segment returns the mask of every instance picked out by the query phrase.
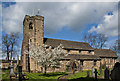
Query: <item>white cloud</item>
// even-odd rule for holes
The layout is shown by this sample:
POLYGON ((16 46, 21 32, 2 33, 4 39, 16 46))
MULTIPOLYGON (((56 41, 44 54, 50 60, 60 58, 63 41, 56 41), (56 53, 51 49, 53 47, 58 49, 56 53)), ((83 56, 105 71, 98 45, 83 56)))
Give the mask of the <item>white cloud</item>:
POLYGON ((96 31, 97 33, 101 33, 106 35, 109 36, 118 36, 118 12, 116 11, 112 13, 114 14, 112 15, 105 15, 103 21, 103 23, 99 24, 98 25, 95 29, 94 25, 89 31, 90 32, 96 31))
POLYGON ((25 3, 19 2, 15 4, 17 5, 11 5, 10 7, 4 8, 3 9, 3 28, 8 32, 14 31, 17 32, 17 31, 22 32, 22 24, 25 15, 29 13, 30 14, 32 14, 33 9, 35 11, 34 14, 36 14, 38 8, 40 8, 40 14, 44 16, 45 18, 45 30, 47 34, 56 32, 56 31, 60 30, 63 26, 67 26, 70 29, 74 31, 76 31, 81 29, 86 26, 85 25, 89 24, 96 23, 102 22, 102 17, 110 11, 114 11, 116 7, 117 3, 103 3, 105 2, 99 3, 91 2, 71 3, 44 3, 40 2, 34 3, 25 3))

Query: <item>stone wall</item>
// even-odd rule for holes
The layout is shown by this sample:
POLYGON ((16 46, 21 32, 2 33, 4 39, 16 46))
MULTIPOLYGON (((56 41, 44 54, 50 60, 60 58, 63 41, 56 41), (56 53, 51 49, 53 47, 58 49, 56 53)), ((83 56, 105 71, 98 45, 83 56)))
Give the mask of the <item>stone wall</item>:
POLYGON ((110 68, 114 68, 113 67, 116 62, 116 59, 114 58, 101 58, 101 62, 103 66, 104 65, 106 61, 106 66, 110 68))
POLYGON ((96 65, 94 66, 94 61, 92 60, 87 60, 83 62, 83 70, 91 70, 93 66, 96 67, 94 68, 99 69, 100 65, 100 61, 96 61, 96 65))
POLYGON ((1 63, 1 68, 8 68, 9 67, 9 63, 1 63))

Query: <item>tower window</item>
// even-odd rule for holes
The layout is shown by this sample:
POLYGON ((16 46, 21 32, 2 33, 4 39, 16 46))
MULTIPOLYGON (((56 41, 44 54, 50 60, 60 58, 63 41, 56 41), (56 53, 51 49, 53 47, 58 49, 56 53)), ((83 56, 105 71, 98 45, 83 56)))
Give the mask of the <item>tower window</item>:
POLYGON ((33 29, 32 22, 30 22, 29 27, 29 29, 33 29))

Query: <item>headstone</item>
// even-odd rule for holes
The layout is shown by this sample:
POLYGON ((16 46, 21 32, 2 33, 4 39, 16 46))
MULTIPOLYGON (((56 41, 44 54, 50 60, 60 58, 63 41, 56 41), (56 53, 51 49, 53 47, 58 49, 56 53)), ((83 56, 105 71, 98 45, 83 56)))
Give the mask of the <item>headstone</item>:
POLYGON ((106 68, 104 71, 104 79, 109 80, 109 68, 106 68))
POLYGON ((41 71, 43 74, 43 67, 41 67, 41 71))
POLYGON ((82 71, 82 68, 80 64, 80 71, 82 71))
POLYGON ((111 72, 111 77, 112 81, 120 81, 120 63, 118 61, 114 66, 113 70, 111 72))
POLYGON ((93 66, 92 68, 92 77, 95 77, 95 73, 93 72, 95 72, 95 68, 93 66))
POLYGON ((87 73, 87 77, 90 77, 90 74, 88 70, 87 73))
POLYGON ((19 77, 19 81, 22 81, 22 66, 19 66, 19 71, 18 69, 19 77))
POLYGON ((15 77, 14 69, 13 65, 13 61, 11 61, 10 70, 10 76, 9 74, 11 80, 11 77, 15 77))

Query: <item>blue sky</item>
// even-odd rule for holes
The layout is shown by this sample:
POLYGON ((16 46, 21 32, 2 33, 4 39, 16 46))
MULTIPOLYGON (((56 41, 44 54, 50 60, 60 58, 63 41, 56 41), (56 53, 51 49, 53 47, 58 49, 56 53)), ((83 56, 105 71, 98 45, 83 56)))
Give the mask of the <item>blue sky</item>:
POLYGON ((37 9, 40 9, 40 15, 44 16, 45 18, 45 26, 44 31, 45 29, 44 37, 50 38, 67 40, 78 41, 83 41, 82 38, 85 33, 95 33, 104 34, 109 37, 109 39, 107 43, 108 46, 106 47, 108 48, 114 44, 115 40, 117 40, 118 36, 118 15, 118 11, 117 2, 108 3, 100 2, 94 2, 76 3, 41 3, 43 2, 34 3, 26 2, 28 3, 20 2, 4 2, 6 3, 2 3, 2 19, 3 17, 2 25, 2 31, 4 31, 8 33, 13 32, 20 32, 21 36, 20 43, 20 47, 21 49, 22 41, 22 34, 23 28, 22 23, 24 18, 26 14, 31 15, 36 15, 37 13, 37 9))

